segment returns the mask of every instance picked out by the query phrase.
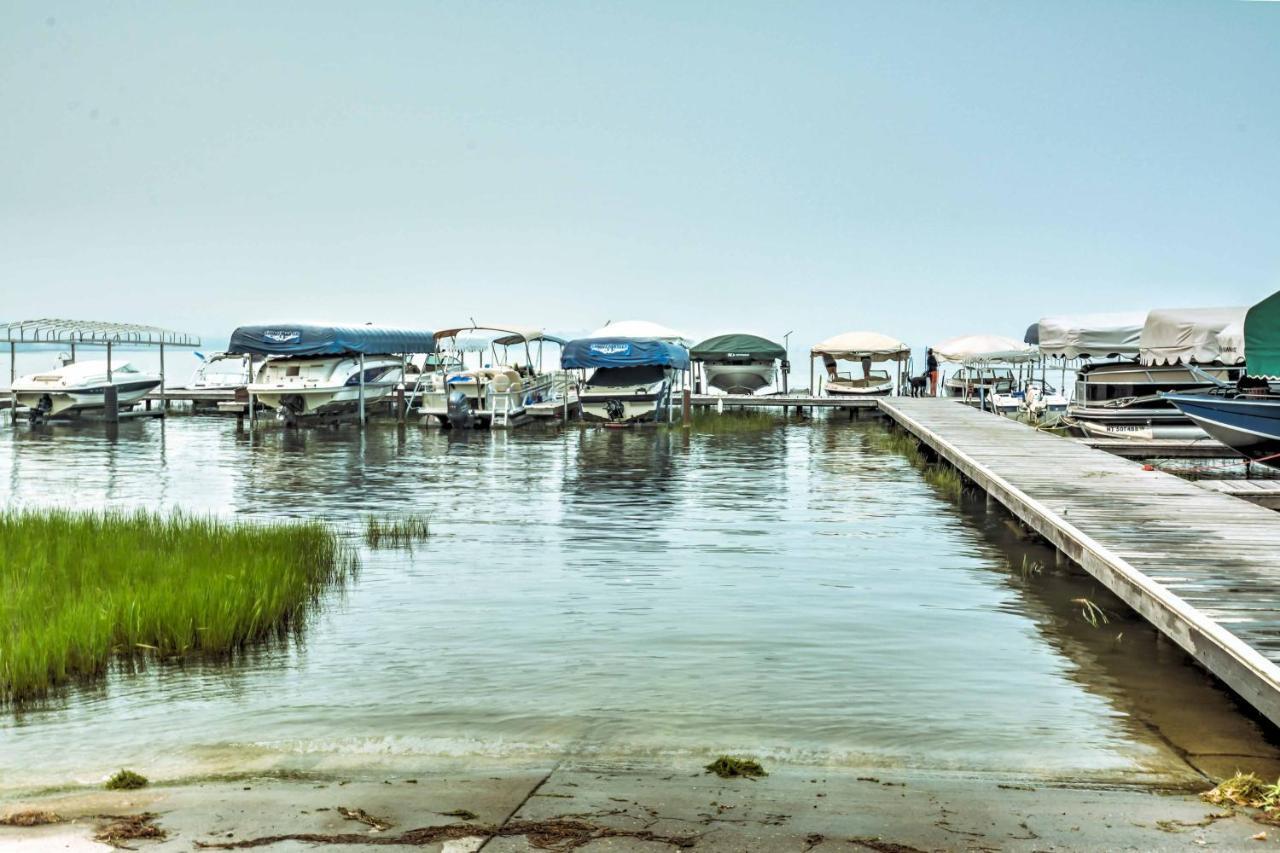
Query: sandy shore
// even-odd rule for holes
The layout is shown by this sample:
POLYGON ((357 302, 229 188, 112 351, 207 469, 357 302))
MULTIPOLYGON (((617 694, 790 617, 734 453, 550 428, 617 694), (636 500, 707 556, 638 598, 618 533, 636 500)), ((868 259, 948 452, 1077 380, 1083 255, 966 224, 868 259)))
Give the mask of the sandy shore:
POLYGON ((355 851, 377 846, 445 851, 610 850, 798 851, 1027 850, 1261 849, 1280 843, 1280 829, 1269 829, 1242 813, 1229 815, 1202 802, 1190 788, 1163 791, 1150 786, 1035 782, 981 775, 880 771, 863 775, 847 769, 778 767, 762 780, 722 780, 695 767, 564 764, 502 772, 490 771, 386 776, 313 776, 224 778, 155 785, 132 793, 83 788, 12 798, 0 808, 5 815, 32 809, 56 812, 64 822, 32 828, 0 827, 0 850, 110 850, 92 838, 113 821, 103 815, 155 815, 147 824, 164 830, 164 840, 120 840, 131 848, 150 850, 237 849, 355 851))

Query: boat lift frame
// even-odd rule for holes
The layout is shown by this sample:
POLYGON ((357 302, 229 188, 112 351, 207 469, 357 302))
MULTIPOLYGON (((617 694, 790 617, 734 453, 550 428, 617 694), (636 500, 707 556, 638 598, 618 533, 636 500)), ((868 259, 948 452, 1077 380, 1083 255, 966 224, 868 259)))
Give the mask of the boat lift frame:
POLYGON ((159 348, 161 405, 162 411, 166 409, 168 400, 164 398, 165 382, 165 346, 198 349, 202 344, 198 336, 153 326, 101 321, 83 321, 63 319, 38 319, 0 324, 0 343, 7 343, 9 348, 10 374, 10 407, 11 425, 17 429, 17 396, 12 387, 17 378, 16 361, 17 348, 21 345, 33 346, 62 344, 70 347, 71 364, 76 361, 76 346, 101 346, 106 348, 108 389, 107 396, 107 418, 110 423, 118 420, 118 410, 112 404, 115 398, 110 392, 112 373, 112 354, 114 346, 139 347, 155 346, 159 348))

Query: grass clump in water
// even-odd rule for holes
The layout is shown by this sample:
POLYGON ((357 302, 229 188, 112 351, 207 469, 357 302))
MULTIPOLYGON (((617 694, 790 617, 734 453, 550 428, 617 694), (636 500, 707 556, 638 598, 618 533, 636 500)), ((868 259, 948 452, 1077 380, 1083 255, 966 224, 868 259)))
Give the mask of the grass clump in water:
POLYGON ((0 702, 17 702, 41 696, 73 679, 101 675, 116 661, 231 653, 254 641, 285 636, 288 629, 298 630, 322 589, 355 566, 330 527, 318 522, 256 524, 177 514, 8 510, 0 513, 0 702))
POLYGON ((762 778, 768 775, 758 761, 752 758, 742 758, 726 755, 722 755, 713 762, 705 766, 705 770, 722 778, 762 778))
POLYGON ((690 423, 686 426, 677 413, 677 418, 670 426, 675 429, 689 428, 694 432, 704 434, 731 434, 767 431, 786 424, 785 419, 766 411, 747 409, 731 409, 721 412, 703 409, 693 411, 690 423))
POLYGON ((107 780, 104 787, 109 790, 134 790, 146 787, 150 783, 147 778, 131 770, 122 769, 107 780))
POLYGON ((366 520, 364 536, 365 542, 370 548, 389 547, 405 547, 417 542, 425 541, 429 536, 429 525, 426 517, 416 516, 408 516, 383 520, 370 515, 366 520))

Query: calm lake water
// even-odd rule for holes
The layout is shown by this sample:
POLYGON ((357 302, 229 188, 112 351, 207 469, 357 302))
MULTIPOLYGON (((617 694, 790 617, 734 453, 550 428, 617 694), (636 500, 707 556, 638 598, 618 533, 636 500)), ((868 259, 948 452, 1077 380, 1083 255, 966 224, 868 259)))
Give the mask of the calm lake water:
POLYGON ((1002 512, 944 497, 902 458, 877 448, 878 422, 830 419, 748 433, 691 436, 659 430, 546 429, 471 435, 380 425, 367 430, 259 431, 252 440, 227 419, 178 417, 162 422, 7 430, 0 434, 0 482, 9 505, 181 509, 238 517, 322 517, 354 533, 365 514, 426 513, 433 537, 412 551, 360 551, 361 571, 309 621, 302 642, 259 649, 233 664, 165 665, 113 676, 41 707, 0 713, 0 788, 97 779, 122 765, 169 777, 254 767, 411 769, 439 762, 529 762, 564 755, 663 761, 728 751, 756 753, 772 761, 1179 783, 1198 778, 1180 753, 1239 763, 1276 758, 1268 733, 1183 655, 1082 574, 1052 567, 1052 553, 1020 540, 1002 512), (1082 617, 1082 597, 1105 608, 1111 621, 1094 627, 1082 617))

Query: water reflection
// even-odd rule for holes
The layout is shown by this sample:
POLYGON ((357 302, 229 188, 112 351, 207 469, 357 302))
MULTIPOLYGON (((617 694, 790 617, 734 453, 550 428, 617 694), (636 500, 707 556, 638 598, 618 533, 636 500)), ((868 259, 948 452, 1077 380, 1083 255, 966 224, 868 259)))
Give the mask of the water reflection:
POLYGON ((0 437, 0 482, 11 483, 10 503, 177 508, 232 515, 324 517, 355 536, 365 514, 427 514, 433 537, 414 551, 363 551, 358 581, 327 601, 301 642, 260 648, 229 666, 195 663, 127 672, 0 723, 0 785, 55 781, 128 763, 181 774, 252 760, 289 766, 405 762, 489 756, 508 762, 574 751, 598 755, 671 755, 744 749, 782 760, 1181 782, 1193 773, 1179 753, 1272 756, 1264 731, 1181 654, 1124 611, 1103 631, 1082 624, 1072 599, 1091 596, 1109 611, 1121 610, 1086 578, 1048 570, 1022 578, 1020 556, 1050 560, 1012 536, 993 513, 957 506, 934 491, 906 461, 873 447, 874 423, 819 420, 766 431, 688 436, 682 430, 530 429, 514 433, 445 432, 386 424, 366 430, 236 430, 231 420, 174 417, 168 423, 122 423, 115 438, 85 427, 10 432, 0 437))

